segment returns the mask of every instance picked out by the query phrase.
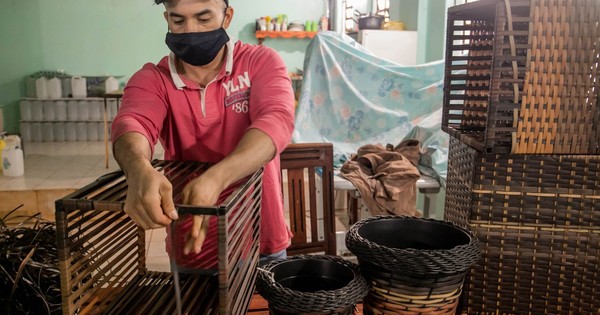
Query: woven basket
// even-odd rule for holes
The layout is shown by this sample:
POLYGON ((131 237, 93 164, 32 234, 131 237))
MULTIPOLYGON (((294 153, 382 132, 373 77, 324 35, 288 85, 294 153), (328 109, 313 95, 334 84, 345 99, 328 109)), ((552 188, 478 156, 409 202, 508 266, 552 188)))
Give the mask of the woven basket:
POLYGON ((465 276, 464 272, 449 276, 439 275, 424 277, 397 274, 391 273, 369 264, 361 262, 365 276, 369 282, 372 288, 381 288, 398 296, 417 296, 424 297, 428 299, 433 299, 440 298, 454 292, 462 287, 465 276))
POLYGON ((365 299, 364 306, 364 315, 375 314, 382 314, 387 315, 391 314, 406 315, 438 315, 455 314, 458 307, 460 290, 455 297, 447 299, 446 303, 440 303, 425 305, 427 304, 409 303, 396 304, 388 301, 373 298, 371 294, 365 299))
POLYGON ((269 307, 272 314, 352 314, 357 303, 361 302, 368 292, 368 285, 361 273, 359 266, 339 257, 320 255, 298 255, 282 260, 275 261, 259 269, 259 274, 257 280, 257 290, 269 303, 269 307))
POLYGON ((432 275, 418 277, 412 277, 409 275, 400 275, 384 271, 382 268, 371 265, 367 263, 361 263, 365 276, 370 284, 370 290, 365 307, 371 310, 373 314, 377 314, 381 312, 390 312, 396 314, 445 314, 454 312, 461 294, 463 284, 465 277, 465 273, 448 276, 432 275))
POLYGON ((451 223, 430 219, 402 216, 377 216, 360 221, 351 226, 346 236, 346 246, 362 262, 367 262, 397 274, 420 275, 424 276, 451 275, 464 272, 480 258, 480 251, 478 240, 469 232, 451 223))

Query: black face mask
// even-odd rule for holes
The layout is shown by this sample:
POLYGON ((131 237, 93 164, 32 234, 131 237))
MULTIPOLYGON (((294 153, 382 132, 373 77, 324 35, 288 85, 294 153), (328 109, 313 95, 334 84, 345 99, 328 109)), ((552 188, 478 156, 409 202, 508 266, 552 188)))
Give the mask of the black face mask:
POLYGON ((230 39, 225 29, 222 27, 212 31, 203 32, 183 33, 176 34, 168 32, 165 41, 167 45, 176 57, 189 64, 196 66, 203 66, 214 60, 219 52, 230 39))

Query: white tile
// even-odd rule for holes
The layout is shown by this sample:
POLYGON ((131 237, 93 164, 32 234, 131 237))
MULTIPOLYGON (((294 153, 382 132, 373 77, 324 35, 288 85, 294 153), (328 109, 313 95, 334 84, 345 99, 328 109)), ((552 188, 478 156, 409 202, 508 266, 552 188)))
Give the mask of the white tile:
POLYGON ((48 178, 39 184, 36 188, 37 189, 61 189, 80 188, 77 183, 81 182, 79 178, 48 178))
POLYGON ((165 272, 169 272, 170 271, 170 267, 169 260, 168 256, 157 256, 155 257, 147 257, 146 262, 146 267, 151 271, 165 272))
POLYGON ((11 191, 32 190, 36 189, 45 179, 41 178, 28 178, 24 176, 20 177, 14 177, 0 185, 0 190, 7 191, 11 191))

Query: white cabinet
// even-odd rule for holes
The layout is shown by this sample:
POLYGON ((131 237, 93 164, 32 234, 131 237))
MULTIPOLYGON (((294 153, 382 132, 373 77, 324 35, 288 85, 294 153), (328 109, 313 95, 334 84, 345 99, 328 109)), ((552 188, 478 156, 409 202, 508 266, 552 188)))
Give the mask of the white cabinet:
MULTIPOLYGON (((27 142, 80 141, 98 141, 104 139, 104 99, 97 97, 75 98, 47 99, 25 98, 20 101, 20 130, 22 139, 27 142)), ((108 98, 106 111, 109 124, 117 113, 117 100, 108 98)))
POLYGON ((365 48, 378 57, 389 60, 402 65, 417 65, 417 31, 403 31, 381 30, 363 30, 359 32, 358 40, 365 48))

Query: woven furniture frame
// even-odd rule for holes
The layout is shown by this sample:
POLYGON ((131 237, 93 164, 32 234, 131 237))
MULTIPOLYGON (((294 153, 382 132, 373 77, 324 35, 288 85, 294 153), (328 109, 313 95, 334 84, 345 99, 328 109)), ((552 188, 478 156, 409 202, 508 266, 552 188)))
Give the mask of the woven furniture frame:
POLYGON ((293 234, 291 244, 286 251, 289 256, 312 253, 322 252, 328 255, 336 255, 335 214, 333 203, 334 192, 333 187, 333 145, 329 143, 300 143, 289 145, 280 155, 281 171, 287 174, 287 185, 283 187, 284 196, 288 197, 290 228, 293 234))
POLYGON ((582 314, 596 314, 600 308, 600 273, 597 267, 600 263, 600 156, 592 155, 571 156, 565 155, 490 155, 482 154, 452 136, 450 143, 445 214, 445 219, 472 230, 480 240, 484 259, 470 269, 463 288, 462 304, 466 313, 549 314, 565 313, 582 314))
POLYGON ((598 96, 600 92, 599 68, 600 32, 596 24, 600 17, 600 2, 593 0, 483 0, 453 7, 448 10, 444 105, 442 129, 478 150, 487 153, 511 153, 600 154, 600 108, 598 96))
POLYGON ((468 227, 471 221, 484 221, 515 222, 523 224, 543 224, 589 228, 600 228, 600 155, 492 155, 482 154, 452 136, 450 140, 445 218, 459 226, 468 227))
MULTIPOLYGON (((124 213, 123 208, 127 186, 122 172, 115 172, 101 177, 93 183, 61 199, 56 201, 57 238, 64 314, 84 314, 138 312, 146 314, 175 313, 175 298, 171 273, 148 272, 145 265, 145 232, 140 228, 124 213)), ((219 264, 215 275, 181 276, 183 310, 196 314, 245 314, 253 293, 259 254, 258 250, 262 185, 262 170, 253 175, 238 183, 231 194, 221 205, 210 207, 176 206, 180 215, 202 214, 217 217, 219 264)), ((178 194, 187 182, 208 168, 210 164, 193 162, 153 161, 154 167, 168 178, 173 185, 175 203, 179 204, 181 198, 178 194)))

